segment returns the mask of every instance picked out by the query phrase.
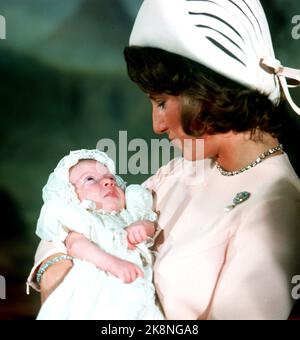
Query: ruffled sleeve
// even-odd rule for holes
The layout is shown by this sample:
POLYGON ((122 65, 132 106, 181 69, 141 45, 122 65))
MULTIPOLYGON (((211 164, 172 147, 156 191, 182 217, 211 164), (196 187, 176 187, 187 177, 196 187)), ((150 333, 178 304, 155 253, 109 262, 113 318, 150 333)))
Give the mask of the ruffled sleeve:
POLYGON ((66 204, 62 202, 48 202, 43 205, 38 221, 37 225, 36 234, 43 240, 57 242, 63 242, 67 236, 70 230, 78 232, 84 235, 90 239, 91 222, 91 218, 88 212, 82 207, 78 205, 73 204, 66 204))
POLYGON ((131 185, 126 188, 125 197, 126 195, 126 208, 130 213, 135 220, 142 220, 144 219, 152 221, 156 221, 157 215, 153 210, 153 200, 152 195, 149 190, 145 188, 140 185, 131 185))

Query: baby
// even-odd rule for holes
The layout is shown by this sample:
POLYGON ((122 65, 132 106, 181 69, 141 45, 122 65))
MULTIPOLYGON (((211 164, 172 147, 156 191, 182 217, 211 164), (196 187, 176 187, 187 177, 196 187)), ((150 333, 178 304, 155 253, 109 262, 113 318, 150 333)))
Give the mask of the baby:
POLYGON ((151 254, 146 245, 149 238, 154 237, 156 215, 152 210, 152 197, 149 191, 139 185, 130 185, 125 190, 125 183, 120 177, 115 175, 114 163, 106 154, 97 150, 80 150, 72 152, 62 160, 50 176, 47 184, 43 190, 44 205, 41 211, 37 227, 37 235, 46 240, 56 242, 64 242, 68 255, 73 257, 74 266, 60 285, 47 299, 39 312, 38 319, 85 319, 108 320, 123 319, 127 320, 148 319, 164 319, 155 302, 155 293, 152 281, 152 259, 151 254))

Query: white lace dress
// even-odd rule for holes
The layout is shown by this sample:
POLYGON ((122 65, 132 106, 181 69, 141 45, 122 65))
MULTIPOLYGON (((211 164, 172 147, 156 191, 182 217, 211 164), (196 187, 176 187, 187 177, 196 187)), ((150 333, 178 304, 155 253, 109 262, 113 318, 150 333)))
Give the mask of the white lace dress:
POLYGON ((122 320, 148 320, 163 319, 163 316, 155 301, 155 292, 152 280, 152 256, 145 244, 140 244, 136 250, 127 250, 127 244, 125 227, 138 220, 144 219, 155 220, 157 215, 152 211, 152 197, 149 191, 138 185, 129 185, 126 190, 126 208, 118 213, 106 213, 102 211, 91 210, 87 200, 80 204, 66 204, 62 202, 46 202, 42 209, 37 228, 37 235, 45 240, 56 242, 63 242, 67 236, 68 228, 83 234, 90 240, 107 252, 138 265, 144 272, 144 278, 139 278, 129 284, 124 284, 121 280, 85 261, 74 259, 74 266, 60 285, 48 298, 39 312, 37 319, 64 319, 122 320))

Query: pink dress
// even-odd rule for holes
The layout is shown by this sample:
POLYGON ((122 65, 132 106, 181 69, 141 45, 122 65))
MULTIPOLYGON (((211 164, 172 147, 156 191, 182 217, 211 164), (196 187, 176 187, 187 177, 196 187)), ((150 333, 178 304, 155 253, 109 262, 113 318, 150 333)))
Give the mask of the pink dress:
MULTIPOLYGON (((167 319, 287 319, 294 303, 291 294, 293 288, 291 284, 293 276, 300 274, 300 183, 287 157, 283 154, 265 160, 255 167, 241 174, 231 177, 226 177, 221 174, 210 160, 202 161, 203 168, 197 175, 195 181, 191 181, 181 163, 187 163, 179 159, 160 169, 157 174, 144 183, 156 196, 155 210, 160 211, 159 224, 164 230, 164 241, 159 247, 154 270, 155 286, 167 319), (234 198, 240 192, 250 192, 250 197, 228 211, 227 207, 231 205, 234 198)), ((42 243, 37 253, 35 268, 46 257, 63 250, 48 243, 42 243)), ((32 276, 28 279, 32 283, 32 276)))

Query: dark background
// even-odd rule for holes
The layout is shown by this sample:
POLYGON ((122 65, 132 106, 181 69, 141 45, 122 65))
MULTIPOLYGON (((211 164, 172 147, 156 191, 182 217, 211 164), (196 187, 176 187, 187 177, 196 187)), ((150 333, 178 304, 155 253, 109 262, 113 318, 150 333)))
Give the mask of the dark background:
MULTIPOLYGON (((0 40, 0 213, 1 219, 0 254, 0 274, 6 278, 7 288, 7 300, 0 300, 0 319, 33 319, 39 309, 39 295, 33 292, 29 296, 25 296, 25 283, 32 264, 35 250, 39 240, 34 234, 36 222, 42 204, 41 190, 51 172, 59 160, 71 150, 83 148, 95 148, 98 140, 102 138, 111 138, 117 141, 119 130, 127 130, 129 139, 142 138, 148 141, 152 138, 158 138, 152 133, 150 107, 145 97, 128 79, 123 58, 123 49, 127 44, 134 17, 142 0, 74 0, 70 1, 54 0, 0 0, 0 14, 6 17, 6 40, 0 40)), ((292 38, 292 17, 300 14, 300 4, 298 0, 263 0, 263 4, 269 19, 276 56, 286 66, 300 68, 300 41, 292 38)), ((296 171, 300 174, 299 143, 300 121, 294 113, 287 108, 283 141, 296 171)), ((146 179, 146 175, 124 176, 128 182, 139 183, 146 179)), ((291 91, 296 102, 300 103, 300 89, 291 91)))

